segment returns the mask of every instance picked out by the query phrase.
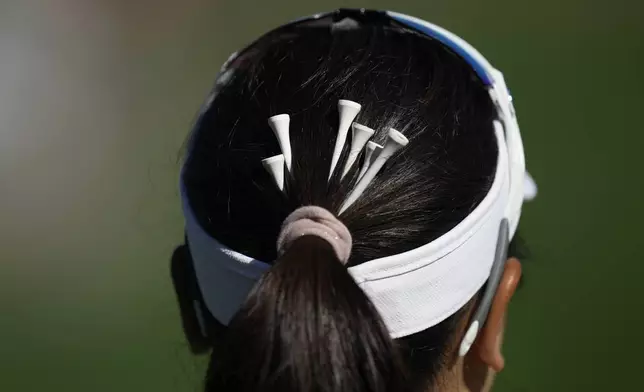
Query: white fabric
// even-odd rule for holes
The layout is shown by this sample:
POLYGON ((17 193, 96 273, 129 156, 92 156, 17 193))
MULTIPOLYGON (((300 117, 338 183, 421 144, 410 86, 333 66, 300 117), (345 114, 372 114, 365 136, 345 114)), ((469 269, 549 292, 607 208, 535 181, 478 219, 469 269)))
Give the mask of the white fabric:
POLYGON ((536 182, 528 172, 527 171, 524 180, 524 200, 527 201, 531 201, 535 199, 538 193, 538 190, 536 182))

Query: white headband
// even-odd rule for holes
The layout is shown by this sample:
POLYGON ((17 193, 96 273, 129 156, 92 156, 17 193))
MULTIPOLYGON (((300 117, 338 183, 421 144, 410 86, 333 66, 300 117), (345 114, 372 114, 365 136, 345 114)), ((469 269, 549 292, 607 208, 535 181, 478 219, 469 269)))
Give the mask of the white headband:
MULTIPOLYGON (((443 29, 419 19, 400 14, 387 12, 390 17, 416 28, 430 29, 437 38, 451 47, 456 45, 468 61, 479 67, 478 72, 485 72, 491 97, 498 107, 500 121, 495 121, 495 135, 498 146, 498 156, 495 177, 488 193, 477 207, 453 229, 428 244, 404 253, 373 260, 347 269, 376 307, 393 338, 403 337, 430 328, 452 315, 466 304, 491 277, 494 261, 498 254, 497 245, 500 227, 507 221, 509 227, 507 238, 512 239, 518 225, 524 198, 531 199, 536 195, 536 187, 525 171, 522 143, 513 107, 502 74, 491 66, 476 50, 459 38, 443 29)), ((243 303, 248 293, 261 276, 271 265, 244 255, 226 247, 207 234, 199 224, 190 206, 183 181, 181 181, 181 196, 186 225, 186 232, 197 279, 207 308, 220 323, 227 324, 243 303)), ((468 350, 483 320, 476 320, 469 330, 461 350, 461 355, 468 350)), ((283 173, 273 173, 278 187, 283 188, 283 173)), ((229 74, 228 64, 235 59, 233 54, 222 70, 222 77, 227 78, 229 74)), ((283 169, 284 164, 270 167, 264 163, 268 170, 283 169)), ((279 138, 277 127, 271 125, 279 138)))

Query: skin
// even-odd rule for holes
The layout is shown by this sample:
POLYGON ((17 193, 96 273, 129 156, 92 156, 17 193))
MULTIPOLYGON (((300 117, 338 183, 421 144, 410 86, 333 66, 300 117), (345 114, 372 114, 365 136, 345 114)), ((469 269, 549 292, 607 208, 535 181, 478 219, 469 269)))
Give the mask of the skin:
MULTIPOLYGON (((507 262, 502 279, 494 299, 487 321, 467 355, 463 358, 458 358, 458 349, 460 342, 460 338, 455 340, 452 349, 452 356, 457 359, 439 375, 438 380, 445 391, 462 392, 486 392, 491 390, 495 375, 504 369, 505 361, 502 352, 503 339, 506 326, 506 316, 510 302, 515 292, 521 277, 522 269, 519 260, 511 257, 507 262)), ((468 325, 468 317, 462 325, 461 331, 457 336, 462 337, 468 325)))

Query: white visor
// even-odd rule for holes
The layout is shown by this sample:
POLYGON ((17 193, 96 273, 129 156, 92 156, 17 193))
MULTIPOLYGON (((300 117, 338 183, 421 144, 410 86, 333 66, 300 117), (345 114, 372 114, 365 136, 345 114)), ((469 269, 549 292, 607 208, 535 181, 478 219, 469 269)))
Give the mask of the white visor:
MULTIPOLYGON (((499 112, 499 121, 495 121, 495 134, 498 146, 498 156, 495 177, 488 193, 481 202, 467 217, 451 230, 428 244, 406 252, 370 261, 348 268, 350 274, 376 307, 392 337, 397 338, 416 333, 438 324, 461 309, 481 288, 489 278, 494 259, 501 221, 508 220, 510 239, 516 231, 524 198, 530 199, 536 196, 536 184, 525 172, 523 147, 511 99, 501 73, 495 69, 473 48, 461 39, 441 28, 416 18, 389 12, 389 16, 397 20, 432 32, 434 36, 467 58, 479 74, 484 73, 486 83, 499 112)), ((181 182, 181 196, 186 225, 186 233, 196 275, 206 306, 216 320, 226 325, 240 308, 249 292, 265 271, 271 268, 270 264, 244 255, 226 247, 206 233, 199 224, 190 206, 183 182, 181 182)), ((227 75, 227 65, 235 59, 234 54, 224 67, 221 75, 227 75)))

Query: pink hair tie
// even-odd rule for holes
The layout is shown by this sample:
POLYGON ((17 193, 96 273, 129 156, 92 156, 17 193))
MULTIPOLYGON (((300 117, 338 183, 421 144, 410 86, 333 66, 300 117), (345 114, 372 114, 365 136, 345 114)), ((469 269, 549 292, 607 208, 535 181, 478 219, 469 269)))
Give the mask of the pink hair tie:
POLYGON ((277 252, 279 257, 286 252, 286 251, 295 240, 306 235, 313 235, 324 239, 331 245, 340 262, 345 265, 348 260, 351 252, 352 244, 352 237, 347 227, 330 212, 322 207, 314 206, 306 206, 297 209, 286 218, 282 226, 277 242, 277 252))

